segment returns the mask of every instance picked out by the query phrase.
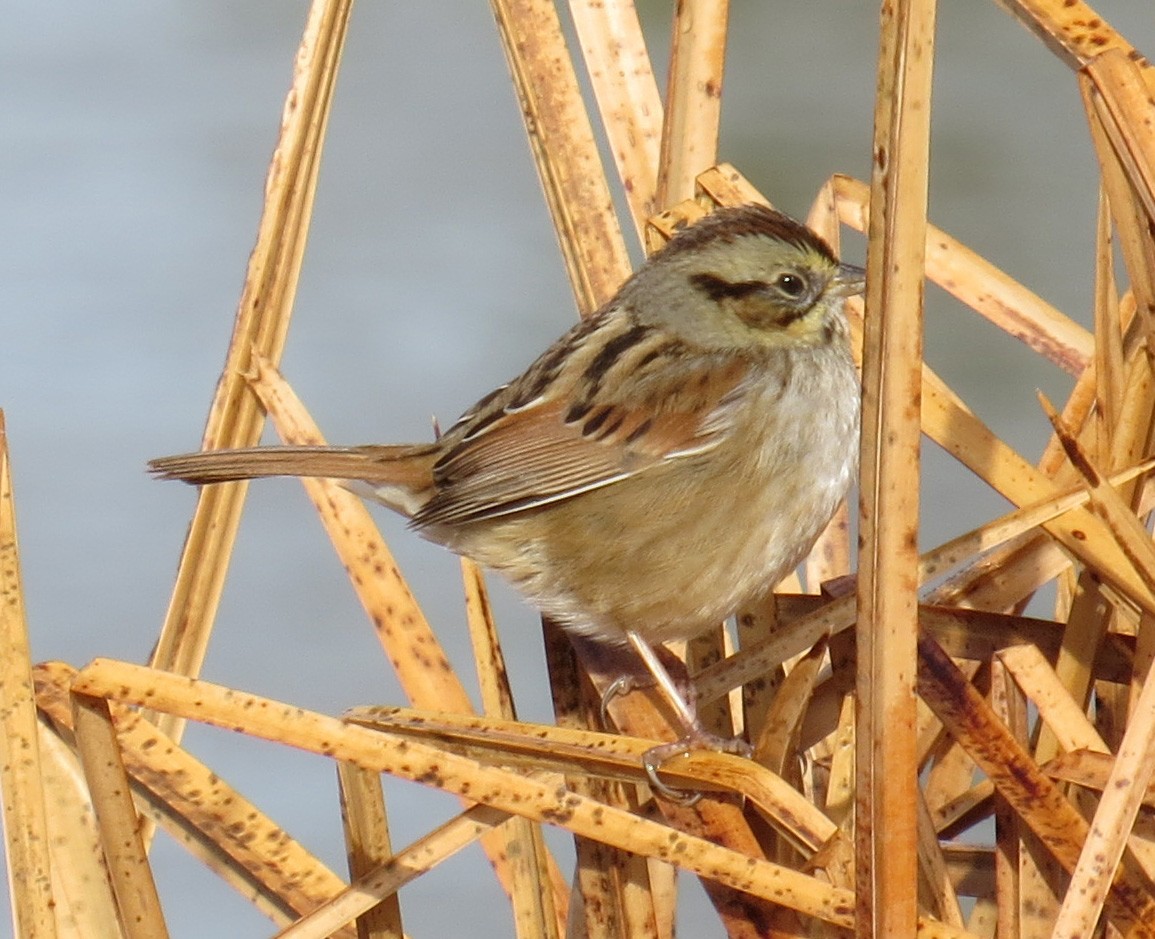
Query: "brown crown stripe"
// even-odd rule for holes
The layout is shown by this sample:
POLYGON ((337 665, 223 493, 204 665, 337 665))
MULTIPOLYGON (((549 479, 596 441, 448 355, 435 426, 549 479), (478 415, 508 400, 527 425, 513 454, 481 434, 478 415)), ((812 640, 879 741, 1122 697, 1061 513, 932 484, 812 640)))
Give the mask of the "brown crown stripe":
POLYGON ((761 236, 782 240, 816 252, 836 264, 837 260, 828 244, 808 227, 784 214, 765 206, 749 204, 743 206, 720 209, 680 232, 660 251, 653 257, 655 261, 696 249, 712 241, 732 242, 742 237, 761 236))

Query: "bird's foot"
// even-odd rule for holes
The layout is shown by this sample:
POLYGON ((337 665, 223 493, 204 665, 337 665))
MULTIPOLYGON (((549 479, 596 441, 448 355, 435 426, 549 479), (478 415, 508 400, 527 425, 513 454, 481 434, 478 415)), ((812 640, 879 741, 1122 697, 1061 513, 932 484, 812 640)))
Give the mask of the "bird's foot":
POLYGON ((679 790, 666 785, 658 776, 662 766, 677 757, 685 756, 696 750, 703 750, 732 754, 748 758, 753 752, 751 745, 740 738, 726 738, 708 732, 695 722, 686 735, 676 741, 652 747, 643 754, 642 761, 651 788, 662 797, 686 806, 692 805, 700 799, 701 793, 679 790))

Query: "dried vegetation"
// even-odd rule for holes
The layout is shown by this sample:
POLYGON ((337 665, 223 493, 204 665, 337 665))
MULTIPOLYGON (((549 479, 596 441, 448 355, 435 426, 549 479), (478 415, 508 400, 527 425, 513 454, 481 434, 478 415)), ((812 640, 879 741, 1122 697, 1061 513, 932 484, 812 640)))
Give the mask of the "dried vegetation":
MULTIPOLYGON (((934 35, 933 2, 884 4, 872 181, 833 177, 816 197, 809 222, 836 244, 841 224, 869 234, 867 317, 855 306, 865 387, 860 576, 851 581, 847 515, 836 520, 806 566, 806 583, 829 585, 819 596, 785 583, 777 600, 739 615, 735 643, 720 630, 685 650, 704 710, 722 733, 743 728, 757 749, 754 761, 700 752, 668 768, 670 784, 706 794, 694 807, 652 799, 640 774, 639 752, 671 731, 642 692, 615 701, 610 714, 620 734, 596 733, 598 691, 557 631, 545 627, 558 726, 517 722, 480 575, 465 564, 465 594, 483 692, 478 711, 451 670, 364 506, 326 481, 304 481, 412 705, 327 716, 198 680, 244 499, 245 485, 212 486, 201 492, 167 617, 149 666, 100 659, 82 668, 29 662, 7 458, 0 452, 0 704, 4 830, 18 935, 162 937, 167 933, 148 858, 159 825, 293 937, 403 935, 396 891, 475 839, 484 844, 522 937, 672 936, 676 867, 701 876, 729 936, 1155 936, 1155 684, 1146 681, 1155 652, 1155 547, 1147 530, 1155 390, 1150 341, 1155 304, 1155 71, 1079 0, 1006 0, 1013 13, 1077 74, 1102 178, 1098 252, 1084 261, 1096 280, 1094 335, 926 221, 927 142, 934 35), (1000 440, 921 360, 923 275, 1076 378, 1069 401, 1047 411, 1056 433, 1037 465, 1000 440), (350 873, 330 870, 179 744, 190 719, 325 755, 339 772, 350 873), (920 557, 916 550, 919 435, 931 438, 1018 508, 920 557), (380 773, 417 781, 461 797, 461 812, 405 848, 391 847, 380 773), (563 873, 542 842, 542 823, 568 829, 577 843, 577 870, 563 873), (1058 582, 1052 619, 1021 615, 1036 590, 1058 582)), ((683 222, 717 206, 764 198, 732 166, 714 165, 727 8, 716 0, 680 2, 666 96, 659 96, 631 0, 571 0, 571 11, 597 104, 586 107, 552 0, 494 0, 493 5, 579 308, 593 311, 629 273, 623 227, 654 247, 683 222), (604 133, 631 217, 619 221, 595 140, 604 133)), ((279 372, 350 2, 315 0, 268 179, 265 211, 204 440, 205 447, 253 445, 267 414, 288 441, 320 442, 319 433, 279 372)))

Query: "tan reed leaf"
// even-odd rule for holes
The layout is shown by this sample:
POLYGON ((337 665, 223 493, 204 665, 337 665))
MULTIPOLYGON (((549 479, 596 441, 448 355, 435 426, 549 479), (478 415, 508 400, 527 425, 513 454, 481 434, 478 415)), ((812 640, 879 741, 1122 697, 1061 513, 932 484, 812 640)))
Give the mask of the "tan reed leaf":
MULTIPOLYGON (((842 502, 803 563, 807 592, 818 593, 826 582, 850 574, 854 549, 851 537, 849 502, 842 502)), ((833 184, 829 179, 821 188, 812 204, 806 220, 808 225, 825 239, 837 256, 842 257, 841 235, 833 184)), ((857 364, 861 367, 861 337, 860 333, 861 311, 857 306, 862 300, 856 297, 847 301, 847 309, 852 325, 852 345, 857 364)))
MULTIPOLYGON (((1089 829, 1087 823, 1050 780, 1045 776, 980 695, 937 644, 924 634, 919 639, 919 692, 951 732, 962 743, 1026 826, 1040 838, 1049 853, 1069 872, 1074 870, 1089 829)), ((1123 866, 1116 875, 1106 901, 1107 915, 1132 937, 1155 935, 1155 902, 1137 876, 1123 866)))
MULTIPOLYGON (((1051 778, 1101 792, 1107 787, 1111 772, 1115 764, 1115 757, 1106 751, 1082 748, 1061 753, 1039 768, 1051 778)), ((1155 783, 1149 782, 1141 800, 1145 807, 1155 809, 1155 783)))
MULTIPOLYGON (((751 739, 756 738, 764 724, 766 714, 784 677, 783 668, 777 666, 741 685, 743 726, 751 739)), ((781 622, 778 615, 778 594, 769 591, 763 599, 737 611, 735 618, 739 648, 746 648, 777 632, 781 622)))
POLYGON ((673 25, 665 111, 662 132, 658 180, 658 207, 663 208, 694 196, 696 176, 716 164, 729 6, 729 0, 684 0, 676 6, 673 25))
POLYGON ((970 820, 981 815, 986 816, 991 813, 988 804, 994 793, 994 788, 989 779, 983 779, 953 798, 942 803, 932 811, 932 820, 937 831, 941 834, 957 827, 969 827, 970 820))
POLYGON ((154 880, 141 837, 138 819, 111 715, 109 702, 105 698, 74 694, 72 699, 74 728, 77 748, 95 810, 100 838, 114 893, 123 933, 129 939, 166 939, 168 934, 154 880))
MULTIPOLYGON (((472 712, 473 706, 465 689, 453 671, 441 645, 409 589, 364 502, 344 488, 328 480, 301 479, 316 508, 364 608, 373 623, 384 650, 409 700, 418 706, 437 706, 451 711, 472 712)), ((324 440, 306 409, 282 375, 266 359, 254 357, 249 383, 283 439, 290 444, 322 445, 324 440)))
POLYGON ((724 162, 713 166, 697 175, 695 179, 695 195, 700 204, 705 203, 718 206, 738 206, 751 203, 771 206, 769 200, 732 164, 724 162))
POLYGON ((1085 71, 1098 93, 1095 99, 1095 105, 1117 157, 1124 169, 1136 197, 1146 211, 1148 218, 1155 221, 1155 104, 1152 98, 1155 76, 1149 64, 1119 48, 1106 50, 1086 64, 1085 71))
MULTIPOLYGON (((279 360, 289 322, 308 231, 324 135, 352 0, 314 0, 296 60, 292 84, 286 100, 279 139, 266 177, 264 209, 247 271, 226 361, 210 410, 202 444, 204 448, 251 446, 259 440, 263 418, 243 379, 253 349, 275 362, 279 360)), ((185 543, 169 608, 150 662, 153 666, 185 674, 198 675, 206 651, 244 501, 246 486, 202 487, 185 543)), ((161 719, 159 727, 179 740, 182 728, 170 718, 161 719)))
POLYGON ((276 939, 323 939, 335 933, 341 925, 361 916, 389 898, 394 897, 400 888, 416 879, 476 840, 498 829, 509 816, 502 811, 483 805, 474 805, 396 854, 389 860, 359 877, 340 894, 280 932, 276 939))
POLYGON ((661 248, 677 231, 693 223, 708 214, 710 208, 702 206, 699 202, 687 199, 647 219, 644 234, 644 246, 648 255, 661 248))
MULTIPOLYGON (((663 890, 654 870, 660 864, 594 840, 575 836, 575 865, 570 910, 571 922, 576 930, 583 928, 588 939, 612 939, 635 930, 644 936, 660 933, 660 924, 673 922, 673 903, 665 910, 668 887, 663 890)), ((592 685, 582 672, 571 641, 556 624, 543 620, 546 658, 557 726, 581 731, 599 721, 599 705, 592 685)), ((571 773, 566 778, 567 788, 591 798, 626 810, 636 806, 636 786, 571 773)))
MULTIPOLYGON (((440 643, 409 590, 363 501, 332 481, 321 479, 301 480, 316 507, 358 595, 375 628, 385 652, 411 702, 420 707, 436 707, 464 713, 473 712, 467 693, 450 665, 440 643)), ((254 357, 250 384, 286 442, 321 444, 323 440, 304 407, 280 374, 260 357, 254 357)), ((512 890, 512 872, 505 852, 504 835, 484 838, 483 843, 502 883, 512 890)), ((551 859, 555 909, 565 909, 564 884, 551 859)))
MULTIPOLYGON (((1009 542, 1076 508, 1085 505, 1090 498, 1084 487, 1078 487, 1043 498, 1014 510, 955 538, 924 554, 921 560, 922 580, 930 579, 970 558, 1009 542)), ((1112 485, 1118 486, 1131 481, 1155 468, 1155 457, 1123 470, 1110 477, 1112 485)))
POLYGON ((855 708, 853 694, 840 695, 841 705, 832 743, 831 765, 825 800, 825 811, 836 824, 849 826, 854 806, 855 708))
POLYGON ((56 935, 50 850, 43 777, 31 669, 31 659, 25 610, 7 435, 3 412, 0 410, 0 792, 13 928, 21 935, 52 937, 56 935))
POLYGON ((799 738, 803 719, 827 651, 827 642, 824 637, 795 662, 778 689, 754 744, 753 760, 780 776, 789 780, 798 774, 797 758, 799 738))
POLYGON ((1125 149, 1127 145, 1121 139, 1125 131, 1116 123, 1116 116, 1105 101, 1103 92, 1088 71, 1079 75, 1079 84, 1091 138, 1099 164, 1103 187, 1106 191, 1112 217, 1117 231, 1119 248, 1130 279, 1130 289, 1134 293, 1142 332, 1149 340, 1152 327, 1148 312, 1155 301, 1155 249, 1149 236, 1151 218, 1137 188, 1145 186, 1144 180, 1136 178, 1126 164, 1116 145, 1125 149))
POLYGON ((1126 385, 1126 365, 1123 348, 1123 337, 1114 272, 1114 257, 1108 201, 1105 191, 1101 185, 1099 199, 1096 236, 1094 312, 1096 344, 1095 350, 1096 402, 1099 459, 1108 469, 1112 468, 1113 441, 1119 421, 1126 385))
MULTIPOLYGON (((932 755, 933 762, 925 778, 923 793, 930 815, 937 817, 943 805, 955 803, 971 790, 975 773, 974 763, 961 745, 948 736, 944 735, 932 755)), ((926 621, 920 610, 920 624, 924 629, 926 621)), ((936 831, 940 827, 936 821, 936 831)))
MULTIPOLYGON (((733 641, 725 623, 718 623, 716 626, 686 641, 684 660, 687 671, 694 674, 723 660, 734 651, 733 641)), ((743 734, 742 713, 731 711, 731 695, 706 702, 696 702, 697 717, 705 729, 723 739, 730 739, 743 734)))
POLYGON ((490 0, 525 121, 526 130, 580 312, 588 316, 610 298, 630 273, 630 264, 572 62, 569 57, 555 4, 550 0, 490 0))
POLYGON ((39 738, 53 876, 52 900, 58 935, 70 939, 84 939, 91 936, 122 937, 113 893, 100 843, 90 797, 76 752, 69 742, 65 741, 42 719, 39 724, 39 738))
MULTIPOLYGON (((1092 336, 1087 330, 991 263, 937 227, 928 224, 925 249, 926 276, 978 313, 1064 370, 1077 376, 1092 359, 1094 347, 1092 336)), ((852 228, 865 232, 869 225, 869 193, 865 183, 837 174, 831 181, 840 219, 852 228)))
MULTIPOLYGON (((1122 398, 1112 436, 1112 448, 1108 456, 1110 467, 1126 466, 1150 455, 1149 443, 1155 411, 1155 377, 1148 362, 1145 347, 1137 344, 1132 354, 1125 363, 1122 379, 1122 398)), ((1150 506, 1151 481, 1149 477, 1142 480, 1119 483, 1113 482, 1129 505, 1141 512, 1144 498, 1150 506)), ((1069 427, 1074 427, 1064 416, 1064 423, 1069 427)), ((1071 466, 1073 478, 1078 479, 1078 475, 1071 466)))
POLYGON ((1152 665, 1155 664, 1155 616, 1143 612, 1136 630, 1136 644, 1133 662, 1128 709, 1129 714, 1134 714, 1138 698, 1147 682, 1152 665))
POLYGON ((1091 5, 1081 0, 1002 0, 1001 5, 1038 36, 1051 51, 1073 69, 1079 69, 1105 50, 1118 49, 1130 54, 1135 51, 1125 39, 1106 22, 1091 5))
POLYGON ((633 0, 570 0, 570 9, 603 125, 639 238, 643 239, 646 220, 658 211, 657 186, 663 117, 663 107, 633 0))
MULTIPOLYGON (((338 762, 336 766, 338 775, 341 812, 350 877, 355 882, 385 865, 397 864, 391 846, 389 824, 380 775, 351 763, 338 762)), ((404 939, 399 898, 394 893, 357 917, 358 939, 404 939)))
MULTIPOLYGON (((1090 934, 1098 920, 1111 884, 1115 877, 1146 790, 1155 772, 1155 683, 1148 683, 1140 697, 1140 705, 1125 732, 1118 754, 1113 763, 1081 853, 1055 924, 1053 935, 1058 939, 1077 939, 1090 934)), ((1150 852, 1140 849, 1134 856, 1149 879, 1155 873, 1150 852)))
MULTIPOLYGON (((1054 495, 1057 488, 1027 461, 1002 441, 960 402, 947 386, 928 369, 924 369, 922 412, 924 429, 929 436, 1015 504, 1022 505, 1054 495)), ((1084 509, 1073 509, 1043 526, 1064 548, 1098 573, 1104 581, 1141 609, 1155 610, 1155 595, 1125 560, 1123 553, 1103 523, 1084 509)))
POLYGON ((917 921, 917 807, 918 799, 915 679, 917 622, 920 420, 917 407, 922 381, 923 311, 931 89, 936 0, 902 0, 882 7, 872 159, 862 370, 863 385, 856 641, 857 662, 855 863, 856 879, 855 935, 862 939, 880 935, 912 935, 917 921))
MULTIPOLYGON (((977 897, 967 921, 967 927, 970 932, 982 939, 995 939, 996 931, 998 927, 997 914, 997 905, 988 895, 977 897)), ((1017 935, 1011 932, 1006 935, 1017 935)))
MULTIPOLYGON (((138 812, 158 822, 183 847, 272 920, 282 925, 332 898, 344 888, 343 881, 244 796, 137 713, 116 704, 111 709, 118 742, 119 758, 131 782, 138 812)), ((69 689, 77 670, 61 663, 43 663, 35 668, 38 707, 64 735, 73 734, 69 689)))
MULTIPOLYGON (((988 779, 983 780, 991 790, 995 828, 994 861, 995 886, 988 894, 994 896, 996 907, 995 925, 1005 936, 1020 937, 1025 926, 1038 932, 1049 928, 1057 909, 1057 902, 1053 895, 1039 889, 1043 884, 1037 875, 1036 858, 1032 849, 1038 842, 1016 813, 1004 795, 994 790, 994 784, 988 779)), ((1015 741, 1027 747, 1029 738, 1026 698, 1000 656, 990 658, 990 702, 992 713, 1009 731, 1015 741)))
MULTIPOLYGON (((373 706, 351 709, 345 719, 389 733, 434 742, 439 746, 487 764, 634 781, 644 780, 639 758, 654 742, 616 734, 409 709, 373 706)), ((741 792, 760 813, 805 853, 815 850, 833 834, 833 825, 822 813, 774 773, 729 755, 702 751, 695 751, 661 769, 671 786, 702 792, 732 791, 741 792)))
POLYGON ((1026 696, 1036 706, 1040 718, 1056 734, 1059 746, 1064 750, 1087 749, 1108 754, 1109 749, 1087 716, 1085 710, 1071 695, 1059 679, 1054 668, 1043 656, 1036 645, 1016 645, 1001 650, 995 655, 1026 696))
POLYGON ((962 931, 965 927, 958 897, 929 808, 921 789, 918 793, 917 815, 918 821, 918 854, 920 883, 926 885, 927 895, 942 921, 962 931))
MULTIPOLYGON (((402 740, 288 705, 201 681, 112 660, 96 659, 80 672, 73 686, 75 696, 140 705, 146 699, 154 708, 265 739, 290 742, 293 746, 428 785, 510 812, 570 830, 645 855, 661 858, 711 880, 840 925, 851 925, 852 895, 847 891, 836 889, 797 872, 737 852, 585 798, 558 786, 490 767, 410 739, 402 740)), ((941 924, 923 920, 923 935, 959 935, 941 924)))
POLYGON ((514 721, 516 715, 504 655, 501 649, 483 571, 475 562, 465 557, 460 559, 462 573, 466 615, 479 682, 482 714, 514 721))
MULTIPOLYGON (((510 868, 510 897, 513 908, 516 935, 528 939, 547 939, 564 934, 566 911, 555 907, 555 898, 563 900, 569 892, 558 871, 558 880, 551 886, 548 879, 557 866, 551 865, 540 827, 525 819, 515 818, 503 827, 508 840, 505 852, 510 868)), ((461 558, 467 617, 480 686, 483 714, 508 720, 516 719, 504 656, 500 647, 482 571, 478 565, 466 558, 461 558)))
POLYGON ((1086 482, 1092 507, 1104 520, 1133 568, 1149 589, 1155 592, 1155 544, 1143 523, 1091 460, 1046 398, 1040 393, 1039 397, 1043 407, 1072 463, 1086 482))

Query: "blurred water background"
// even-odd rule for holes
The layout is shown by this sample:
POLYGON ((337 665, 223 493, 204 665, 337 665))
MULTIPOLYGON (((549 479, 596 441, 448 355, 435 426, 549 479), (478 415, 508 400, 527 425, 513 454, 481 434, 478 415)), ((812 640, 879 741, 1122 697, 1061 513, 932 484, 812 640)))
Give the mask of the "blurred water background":
MULTIPOLYGON (((223 357, 261 206, 263 181, 307 8, 304 2, 253 0, 248 3, 12 4, 1 35, 0 260, 0 405, 7 414, 33 656, 81 664, 98 655, 145 661, 160 626, 195 493, 145 476, 148 457, 196 448, 223 357)), ((487 3, 364 3, 355 8, 320 178, 315 217, 283 369, 333 443, 425 439, 434 413, 447 423, 482 393, 517 372, 576 316, 487 3)), ((941 5, 930 198, 932 220, 1083 323, 1090 320, 1097 176, 1073 74, 992 2, 941 5)), ((829 174, 868 174, 878 9, 871 3, 733 0, 721 152, 781 208, 801 217, 829 174)), ((272 480, 252 488, 204 677, 330 713, 363 703, 404 703, 372 633, 298 483, 272 480)), ((1062 400, 1071 380, 932 287, 928 302, 927 358, 995 430, 1035 460, 1047 435, 1033 389, 1062 400)), ((334 776, 329 762, 193 726, 186 744, 339 872, 345 871, 334 776)), ((512 922, 476 849, 405 890, 406 928, 414 935, 509 936, 512 922)), ((161 835, 154 850, 162 901, 174 937, 267 935, 272 926, 161 835)), ((471 670, 454 558, 412 536, 383 510, 380 520, 405 572, 467 681, 471 670)), ((928 447, 923 542, 929 547, 1001 511, 1002 501, 928 447)), ((551 719, 536 617, 499 584, 492 585, 522 718, 551 719)), ((454 803, 387 781, 396 846, 404 845, 456 811, 454 803)), ((1101 14, 1149 53, 1154 22, 1149 3, 1099 3, 1101 14)), ((686 935, 715 935, 717 920, 688 885, 686 935)), ((647 2, 643 7, 653 49, 667 46, 671 3, 647 2)), ((862 237, 846 233, 844 254, 862 260, 862 237)))

